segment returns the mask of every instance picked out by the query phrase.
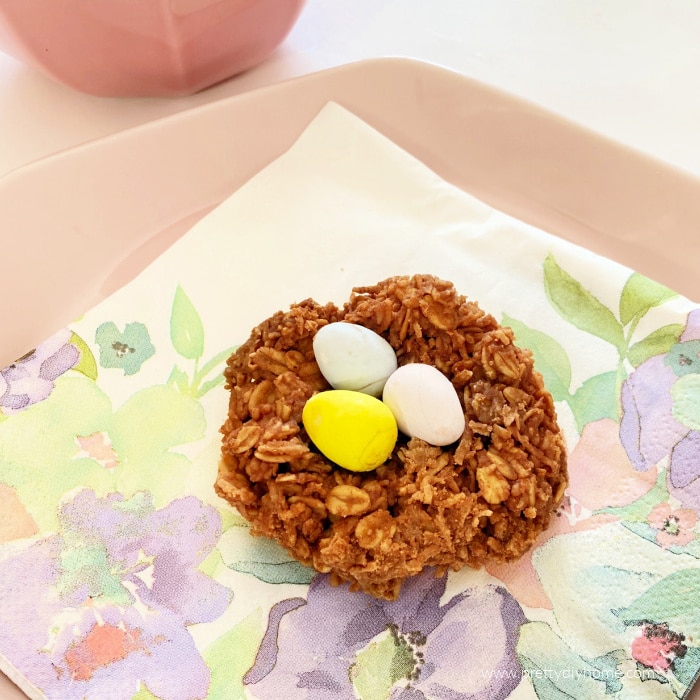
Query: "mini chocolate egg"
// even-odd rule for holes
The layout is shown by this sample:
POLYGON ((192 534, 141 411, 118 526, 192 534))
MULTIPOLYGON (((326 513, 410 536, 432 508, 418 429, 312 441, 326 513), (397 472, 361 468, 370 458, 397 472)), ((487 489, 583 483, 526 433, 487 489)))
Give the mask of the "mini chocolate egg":
POLYGON ((317 332, 313 341, 314 354, 322 374, 334 389, 344 389, 362 392, 376 397, 380 396, 387 378, 397 367, 397 360, 394 350, 386 340, 372 330, 360 325, 344 322, 335 322, 322 327, 317 332))
POLYGON ((410 437, 416 437, 436 446, 443 446, 453 443, 461 437, 465 427, 465 417, 457 392, 448 378, 432 365, 414 363, 401 366, 390 376, 385 385, 383 393, 383 401, 391 410, 401 431, 410 437))
POLYGON ((302 415, 303 424, 311 440, 328 459, 349 470, 359 472, 373 470, 387 460, 395 445, 398 435, 396 420, 388 407, 378 399, 363 393, 345 390, 330 390, 315 394, 305 404, 302 415))

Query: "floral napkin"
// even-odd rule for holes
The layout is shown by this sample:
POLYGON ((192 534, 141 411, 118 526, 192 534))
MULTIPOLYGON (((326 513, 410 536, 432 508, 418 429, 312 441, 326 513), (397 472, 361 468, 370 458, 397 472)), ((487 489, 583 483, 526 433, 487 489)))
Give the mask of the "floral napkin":
POLYGON ((0 373, 0 666, 30 697, 66 700, 315 699, 407 700, 444 699, 683 698, 700 670, 700 307, 639 274, 500 213, 450 185, 340 106, 328 104, 288 151, 237 191, 126 287, 0 373), (246 522, 213 492, 227 396, 221 374, 226 356, 262 318, 305 298, 343 303, 352 287, 418 271, 439 275, 515 331, 519 343, 530 348, 555 400, 569 448, 571 483, 564 503, 536 548, 516 563, 462 571, 438 580, 429 571, 406 584, 398 600, 390 603, 333 587, 268 541, 251 537, 246 522))

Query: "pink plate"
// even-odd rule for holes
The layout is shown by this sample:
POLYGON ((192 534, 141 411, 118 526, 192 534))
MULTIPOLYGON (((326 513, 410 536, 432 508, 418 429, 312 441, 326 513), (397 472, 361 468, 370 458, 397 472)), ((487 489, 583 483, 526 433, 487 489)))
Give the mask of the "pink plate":
MULTIPOLYGON (((698 301, 697 261, 700 256, 700 181, 582 129, 529 104, 441 68, 405 59, 377 59, 347 65, 211 104, 152 123, 52 157, 26 167, 0 180, 0 228, 5 262, 0 279, 0 318, 4 319, 0 366, 4 366, 130 280, 208 211, 287 148, 328 100, 340 103, 427 164, 441 176, 504 211, 633 268, 698 301)), ((23 697, 7 679, 1 678, 0 697, 23 697)))
POLYGON ((407 59, 376 59, 351 64, 220 101, 141 126, 37 162, 0 179, 0 228, 6 261, 0 280, 0 314, 4 327, 0 366, 4 366, 124 284, 209 210, 287 148, 326 102, 335 100, 358 115, 451 182, 504 211, 638 270, 695 300, 700 300, 696 261, 700 258, 700 181, 585 130, 525 102, 441 68, 407 59))

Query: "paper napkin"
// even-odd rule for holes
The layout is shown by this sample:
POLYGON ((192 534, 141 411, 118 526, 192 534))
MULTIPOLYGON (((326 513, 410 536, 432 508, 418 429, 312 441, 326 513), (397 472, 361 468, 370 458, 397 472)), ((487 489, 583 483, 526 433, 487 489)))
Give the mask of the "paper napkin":
POLYGON ((0 374, 0 667, 33 698, 119 700, 391 698, 404 700, 424 698, 681 698, 700 670, 700 309, 648 278, 496 211, 443 180, 339 105, 328 104, 285 154, 244 185, 124 288, 0 374), (407 583, 397 601, 390 603, 329 586, 326 578, 292 561, 272 543, 249 536, 248 526, 213 490, 227 399, 220 374, 226 357, 262 319, 306 297, 343 304, 354 287, 413 272, 442 277, 515 332, 519 344, 531 348, 555 400, 568 445, 571 481, 564 504, 534 550, 513 564, 464 571, 437 580, 429 572, 407 583))

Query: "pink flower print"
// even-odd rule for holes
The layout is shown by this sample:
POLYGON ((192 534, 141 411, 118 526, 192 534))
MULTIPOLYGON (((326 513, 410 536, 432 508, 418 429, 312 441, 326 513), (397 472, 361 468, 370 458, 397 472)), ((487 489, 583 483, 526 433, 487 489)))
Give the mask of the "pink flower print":
POLYGON ((116 454, 106 433, 102 432, 97 432, 87 436, 77 436, 76 441, 80 449, 77 458, 89 458, 94 460, 107 469, 112 469, 118 466, 119 462, 116 454))
POLYGON ((0 516, 0 543, 31 536, 38 532, 37 524, 20 500, 15 490, 4 483, 0 483, 0 516))
POLYGON ((124 660, 131 653, 137 651, 148 651, 146 647, 141 644, 141 630, 107 624, 95 624, 87 635, 78 642, 73 644, 66 652, 64 657, 73 679, 77 681, 88 681, 100 668, 105 667, 117 661, 124 660))
POLYGON ((645 623, 638 637, 633 640, 631 647, 632 657, 641 665, 662 673, 669 671, 676 658, 682 658, 687 653, 687 647, 683 643, 685 639, 684 635, 671 631, 666 623, 657 624, 645 623))
POLYGON ((570 455, 568 492, 584 507, 594 511, 608 507, 621 507, 631 503, 642 497, 654 486, 657 476, 656 469, 636 470, 620 440, 618 424, 613 420, 606 418, 586 424, 582 432, 581 437, 570 455))
POLYGON ((654 507, 648 517, 649 524, 657 531, 656 538, 657 543, 665 548, 673 546, 682 546, 688 544, 695 536, 693 529, 698 521, 697 514, 691 509, 673 509, 669 503, 661 503, 654 507))

